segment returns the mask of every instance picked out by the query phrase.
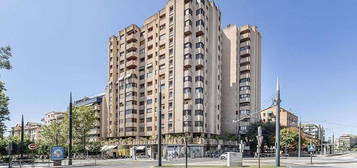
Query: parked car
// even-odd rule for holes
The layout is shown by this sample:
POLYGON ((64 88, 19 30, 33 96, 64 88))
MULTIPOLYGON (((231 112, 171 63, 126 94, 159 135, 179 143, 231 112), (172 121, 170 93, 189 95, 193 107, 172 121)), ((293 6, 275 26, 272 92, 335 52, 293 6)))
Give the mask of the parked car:
POLYGON ((228 155, 226 151, 225 153, 221 154, 219 158, 221 160, 226 160, 228 155))

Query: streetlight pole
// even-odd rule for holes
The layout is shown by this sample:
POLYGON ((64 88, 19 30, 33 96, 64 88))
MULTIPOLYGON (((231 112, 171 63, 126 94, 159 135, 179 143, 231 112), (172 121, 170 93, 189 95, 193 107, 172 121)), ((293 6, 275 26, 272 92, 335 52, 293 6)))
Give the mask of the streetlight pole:
POLYGON ((70 97, 69 110, 69 139, 68 154, 68 165, 72 165, 72 135, 73 137, 72 132, 72 126, 73 128, 72 121, 72 93, 70 93, 70 97))
POLYGON ((299 138, 298 151, 298 157, 301 157, 301 120, 300 118, 299 125, 299 138))
POLYGON ((277 96, 275 101, 276 105, 276 132, 275 143, 276 153, 275 166, 278 167, 280 166, 280 102, 281 104, 280 95, 280 91, 279 80, 277 80, 277 86, 276 90, 277 92, 277 96))
POLYGON ((162 138, 161 131, 161 106, 162 102, 161 97, 162 97, 161 88, 161 83, 160 78, 158 83, 159 85, 159 97, 158 104, 159 102, 158 113, 158 166, 161 167, 162 165, 162 148, 161 150, 162 145, 161 138, 162 138))
POLYGON ((21 142, 20 149, 21 153, 20 154, 20 158, 23 159, 24 147, 24 118, 22 114, 21 127, 21 136, 20 134, 21 138, 21 142))

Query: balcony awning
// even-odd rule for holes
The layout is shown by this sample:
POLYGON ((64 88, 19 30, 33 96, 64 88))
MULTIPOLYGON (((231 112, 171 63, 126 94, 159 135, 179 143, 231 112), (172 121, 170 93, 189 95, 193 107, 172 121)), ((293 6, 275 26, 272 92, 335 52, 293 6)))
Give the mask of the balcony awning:
POLYGON ((143 146, 138 146, 134 148, 137 150, 143 150, 147 147, 143 146))
POLYGON ((118 146, 116 145, 106 145, 100 148, 102 149, 99 151, 104 152, 117 148, 116 147, 118 146))

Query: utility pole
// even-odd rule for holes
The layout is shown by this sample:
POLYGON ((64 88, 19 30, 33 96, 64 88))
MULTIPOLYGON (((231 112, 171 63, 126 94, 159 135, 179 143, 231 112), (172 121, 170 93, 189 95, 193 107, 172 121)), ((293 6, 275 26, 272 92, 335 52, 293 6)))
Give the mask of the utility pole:
POLYGON ((280 166, 280 102, 281 104, 280 95, 280 91, 279 80, 277 80, 277 87, 276 89, 277 93, 276 97, 277 96, 275 101, 276 105, 276 123, 276 130, 275 143, 276 157, 275 162, 275 166, 278 167, 280 166))
POLYGON ((21 127, 21 140, 20 149, 21 153, 20 154, 20 158, 23 159, 24 147, 24 117, 22 114, 21 127))
POLYGON ((322 127, 320 123, 319 127, 320 139, 320 153, 322 156, 323 152, 323 134, 322 136, 323 132, 322 134, 322 127))
POLYGON ((73 123, 72 118, 72 93, 70 93, 70 97, 69 110, 69 139, 68 154, 68 165, 72 165, 72 135, 73 137, 72 132, 72 126, 73 128, 72 121, 73 123))
POLYGON ((333 131, 332 140, 332 154, 335 154, 335 144, 334 137, 334 133, 333 131))
POLYGON ((157 128, 158 132, 158 167, 161 167, 162 165, 162 148, 161 150, 162 145, 161 138, 162 138, 161 131, 161 106, 162 102, 161 97, 162 97, 161 88, 161 82, 159 78, 159 97, 158 104, 159 102, 158 115, 158 130, 157 128))
POLYGON ((301 120, 300 118, 299 125, 299 138, 298 151, 298 157, 301 157, 301 120))

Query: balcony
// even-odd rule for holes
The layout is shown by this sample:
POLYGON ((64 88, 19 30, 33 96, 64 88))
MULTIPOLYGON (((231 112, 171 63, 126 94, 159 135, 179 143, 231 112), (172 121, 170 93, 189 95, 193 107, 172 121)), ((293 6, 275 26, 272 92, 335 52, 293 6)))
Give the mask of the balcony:
POLYGON ((196 121, 204 121, 204 116, 202 115, 196 115, 195 118, 196 121))
POLYGON ((205 29, 202 25, 198 25, 200 26, 197 26, 197 31, 196 32, 200 34, 201 33, 205 34, 204 33, 205 29))
POLYGON ((250 76, 250 73, 245 73, 240 75, 240 79, 246 78, 250 78, 251 74, 250 76))
POLYGON ((189 127, 185 126, 184 128, 184 132, 192 132, 192 127, 189 127))
POLYGON ((204 65, 204 59, 200 58, 196 60, 196 67, 202 68, 204 65))
POLYGON ((196 107, 197 110, 204 110, 203 105, 204 104, 197 104, 196 107))
POLYGON ((184 85, 185 88, 190 87, 191 89, 192 85, 192 82, 188 81, 186 81, 185 80, 184 85))
POLYGON ((185 48, 184 51, 184 55, 188 54, 192 54, 192 48, 185 48))
POLYGON ((194 133, 195 132, 203 132, 204 131, 203 126, 199 126, 195 127, 194 133))
POLYGON ((240 42, 243 43, 241 42, 245 42, 251 39, 249 38, 251 37, 250 33, 245 33, 241 35, 240 36, 240 42))
POLYGON ((184 104, 184 110, 192 110, 192 105, 190 104, 184 104))
POLYGON ((190 93, 184 93, 184 98, 185 100, 190 99, 192 99, 192 94, 190 93))
POLYGON ((192 26, 188 26, 190 25, 184 27, 184 35, 187 36, 188 36, 192 34, 192 26))
POLYGON ((191 70, 188 70, 184 71, 184 76, 192 76, 192 71, 191 70))
POLYGON ((238 93, 241 94, 250 94, 250 90, 242 90, 238 93))
POLYGON ((190 14, 188 14, 184 16, 184 20, 186 21, 187 20, 193 20, 192 17, 192 15, 190 14))
POLYGON ((251 54, 251 53, 250 49, 247 49, 240 51, 240 53, 241 56, 246 56, 251 54))
POLYGON ((196 75, 199 76, 204 76, 204 71, 202 70, 198 70, 200 71, 196 71, 196 75))
POLYGON ((247 63, 251 62, 250 61, 250 57, 243 57, 245 58, 240 58, 240 64, 247 63))
POLYGON ((201 81, 197 81, 199 82, 195 82, 197 88, 198 87, 204 87, 204 83, 201 81))
POLYGON ((201 36, 197 38, 197 42, 200 42, 205 43, 205 38, 201 36))
POLYGON ((138 44, 134 42, 130 43, 126 45, 126 49, 128 52, 135 51, 137 50, 138 46, 138 44))
POLYGON ((128 55, 126 57, 128 61, 131 60, 135 60, 137 57, 137 53, 133 51, 126 54, 128 55))
POLYGON ((137 66, 137 62, 135 60, 131 60, 126 63, 126 67, 129 69, 135 69, 137 66))
POLYGON ((185 59, 184 62, 184 66, 185 68, 189 68, 192 67, 192 59, 185 59))
POLYGON ((240 98, 240 102, 250 102, 251 101, 250 98, 240 98))
POLYGON ((241 66, 240 69, 240 71, 249 71, 251 69, 250 65, 244 65, 246 66, 241 66))
POLYGON ((240 42, 240 46, 250 46, 251 44, 251 42, 250 41, 246 41, 241 43, 240 42))
POLYGON ((128 35, 126 39, 127 43, 136 42, 137 40, 137 35, 135 33, 131 33, 133 34, 128 35))
POLYGON ((196 93, 196 98, 204 98, 203 93, 196 93))
POLYGON ((184 38, 184 43, 187 43, 192 41, 192 37, 190 36, 188 36, 184 38))

